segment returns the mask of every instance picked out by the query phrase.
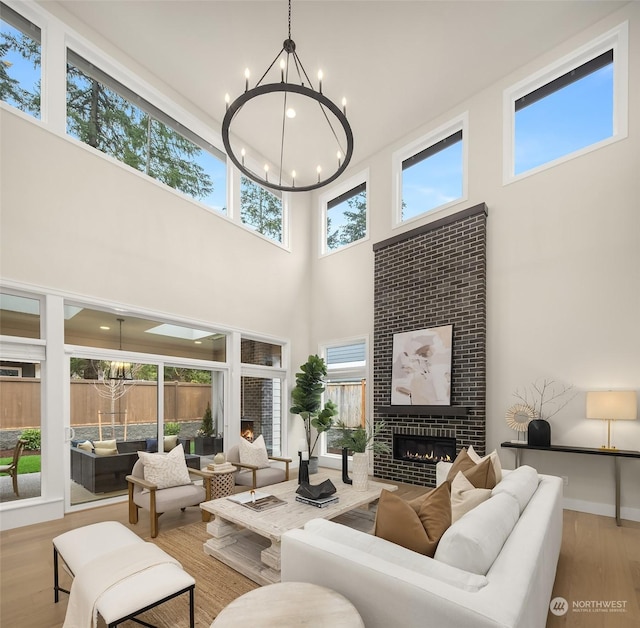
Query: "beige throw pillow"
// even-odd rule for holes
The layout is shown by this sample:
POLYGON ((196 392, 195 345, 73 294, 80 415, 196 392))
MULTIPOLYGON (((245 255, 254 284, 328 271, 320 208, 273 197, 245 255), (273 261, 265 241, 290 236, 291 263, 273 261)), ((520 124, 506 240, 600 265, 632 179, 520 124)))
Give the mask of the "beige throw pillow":
POLYGON ((468 454, 466 449, 462 448, 452 465, 447 475, 447 481, 449 486, 459 471, 463 472, 474 467, 476 463, 471 458, 468 454))
POLYGON ((252 443, 243 438, 240 439, 239 454, 241 464, 247 464, 255 466, 259 468, 266 468, 270 466, 265 443, 262 435, 260 435, 252 443))
POLYGON ((77 448, 83 450, 83 451, 92 452, 93 450, 93 444, 88 440, 85 441, 80 443, 78 443, 77 448))
POLYGON ((472 446, 470 446, 467 452, 468 456, 477 464, 485 460, 486 459, 490 459, 494 468, 494 471, 496 480, 496 484, 501 481, 502 477, 501 463, 496 450, 494 450, 489 454, 487 456, 481 457, 476 453, 472 446))
POLYGON ((117 448, 106 448, 102 447, 100 448, 96 448, 95 447, 94 452, 96 456, 107 456, 115 455, 119 454, 117 448))
POLYGON ((178 436, 176 435, 173 435, 169 436, 164 436, 164 451, 167 452, 171 451, 171 450, 177 446, 178 440, 178 436))
POLYGON ((435 552, 439 540, 451 523, 451 512, 449 484, 444 482, 440 487, 434 489, 418 499, 407 502, 389 491, 383 490, 378 503, 374 535, 419 553, 432 557, 435 552))
POLYGON ((184 454, 184 450, 181 443, 168 453, 151 453, 138 451, 138 456, 142 460, 144 467, 144 479, 154 484, 160 489, 190 484, 191 482, 184 454))
POLYGON ((111 439, 113 440, 94 441, 93 446, 95 449, 112 449, 117 448, 116 439, 111 439))
POLYGON ((451 500, 452 522, 453 524, 465 514, 489 498, 492 492, 490 488, 476 488, 472 482, 461 472, 458 472, 451 485, 451 500))

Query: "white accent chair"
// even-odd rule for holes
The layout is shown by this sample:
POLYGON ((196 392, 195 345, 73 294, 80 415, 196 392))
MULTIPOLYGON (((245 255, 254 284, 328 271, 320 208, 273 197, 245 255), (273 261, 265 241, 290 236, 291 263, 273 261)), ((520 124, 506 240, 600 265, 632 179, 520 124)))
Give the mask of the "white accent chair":
POLYGON ((285 468, 274 466, 260 468, 254 465, 240 463, 239 445, 232 446, 226 456, 227 461, 239 469, 235 474, 235 484, 239 486, 244 486, 251 489, 255 489, 289 480, 289 466, 292 461, 290 458, 272 456, 268 456, 269 460, 280 462, 285 464, 285 468))
MULTIPOLYGON (((211 480, 214 475, 210 472, 196 469, 188 468, 188 472, 203 479, 203 485, 189 484, 161 489, 144 478, 144 466, 142 460, 138 460, 134 465, 131 475, 127 475, 129 504, 129 523, 134 524, 138 523, 138 509, 142 508, 150 512, 150 519, 151 539, 158 536, 158 519, 162 513, 180 508, 183 512, 186 507, 197 506, 204 501, 211 501, 211 480)), ((211 514, 202 510, 202 520, 206 522, 210 521, 211 514)))

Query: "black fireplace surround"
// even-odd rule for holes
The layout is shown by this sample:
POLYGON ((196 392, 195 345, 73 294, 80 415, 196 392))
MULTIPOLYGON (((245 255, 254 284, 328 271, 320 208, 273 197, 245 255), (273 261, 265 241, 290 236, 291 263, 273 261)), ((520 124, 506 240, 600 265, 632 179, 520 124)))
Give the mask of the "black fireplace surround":
POLYGON ((407 461, 425 464, 435 464, 441 461, 453 461, 456 456, 456 438, 426 436, 422 435, 410 435, 393 433, 393 459, 401 461, 407 461))

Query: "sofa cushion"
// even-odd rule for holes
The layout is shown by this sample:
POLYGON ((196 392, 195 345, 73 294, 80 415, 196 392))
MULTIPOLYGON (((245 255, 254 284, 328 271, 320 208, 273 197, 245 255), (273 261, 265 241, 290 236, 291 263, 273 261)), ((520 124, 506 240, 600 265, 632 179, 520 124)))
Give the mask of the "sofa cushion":
POLYGON ((118 448, 106 448, 102 447, 100 448, 95 448, 93 454, 94 452, 96 456, 107 456, 116 455, 119 453, 117 449, 118 448))
POLYGON ((481 457, 476 453, 472 446, 470 446, 467 451, 468 456, 477 464, 478 464, 486 459, 490 459, 494 468, 495 476, 496 480, 496 484, 502 480, 502 469, 500 460, 496 450, 494 450, 489 454, 487 456, 481 457))
POLYGON ((440 538, 451 522, 451 514, 449 485, 446 483, 410 503, 388 491, 382 490, 378 504, 374 534, 380 537, 414 551, 429 556, 433 556, 440 538))
POLYGON ((243 464, 247 464, 255 466, 259 468, 266 468, 270 466, 266 447, 263 436, 259 435, 252 444, 244 438, 240 438, 239 452, 240 462, 243 464))
POLYGON ((504 492, 491 497, 464 515, 447 529, 440 540, 434 558, 457 568, 481 575, 485 575, 497 557, 519 517, 519 505, 515 498, 504 492))
MULTIPOLYGON (((476 488, 472 482, 467 478, 463 472, 458 472, 451 485, 451 499, 452 523, 454 523, 469 511, 488 499, 491 495, 491 488, 476 488)), ((473 468, 466 473, 473 473, 473 468)))
POLYGON ((503 493, 509 494, 516 499, 519 505, 519 510, 521 514, 538 487, 539 479, 537 471, 530 466, 524 465, 514 470, 506 476, 492 491, 492 495, 503 493))
POLYGON ((164 451, 167 452, 171 451, 171 450, 177 446, 178 440, 178 436, 176 435, 172 435, 168 436, 164 436, 164 451))
POLYGON ((304 525, 304 530, 343 545, 345 559, 348 559, 351 550, 361 551, 409 570, 418 574, 434 578, 440 582, 444 582, 465 591, 474 592, 479 590, 489 583, 486 577, 469 573, 417 553, 399 545, 373 535, 364 533, 336 522, 323 519, 314 519, 304 525))
POLYGON ((95 449, 112 449, 117 447, 116 439, 109 440, 99 441, 94 441, 93 445, 95 449))
POLYGON ((156 485, 158 489, 161 489, 189 484, 191 483, 182 444, 181 443, 167 454, 161 453, 151 453, 139 451, 138 456, 142 460, 144 467, 144 479, 156 485))

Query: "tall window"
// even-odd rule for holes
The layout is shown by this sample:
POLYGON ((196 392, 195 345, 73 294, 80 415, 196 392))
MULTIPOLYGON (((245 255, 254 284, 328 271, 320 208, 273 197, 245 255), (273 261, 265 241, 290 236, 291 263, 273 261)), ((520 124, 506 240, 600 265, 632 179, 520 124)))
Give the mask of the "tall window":
POLYGON ((219 211, 226 212, 226 165, 222 153, 185 127, 74 52, 67 50, 67 132, 81 141, 219 211))
POLYGON ((622 25, 597 41, 505 91, 505 118, 509 123, 511 133, 504 134, 510 141, 505 162, 509 168, 505 180, 542 169, 601 146, 626 134, 626 26, 622 25))
POLYGON ((342 186, 321 197, 324 221, 324 237, 322 249, 324 253, 331 252, 368 237, 367 182, 368 172, 352 178, 342 186))
POLYGON ((466 114, 460 118, 394 153, 393 158, 395 210, 395 224, 399 224, 422 216, 430 212, 445 208, 464 199, 466 195, 466 134, 467 118, 466 114))
POLYGON ((282 244, 283 236, 283 211, 282 200, 271 192, 244 176, 241 179, 241 218, 242 222, 264 236, 282 244))
MULTIPOLYGON (((351 343, 325 347, 325 361, 327 365, 326 389, 325 398, 333 401, 338 406, 337 417, 349 427, 365 426, 366 416, 366 344, 363 340, 351 343)), ((333 428, 326 433, 324 440, 323 449, 323 454, 340 454, 342 450, 333 443, 341 436, 340 430, 333 428)))
POLYGON ((39 28, 4 4, 0 2, 0 99, 9 104, 37 118, 41 117, 40 109, 41 69, 41 32, 39 28))

